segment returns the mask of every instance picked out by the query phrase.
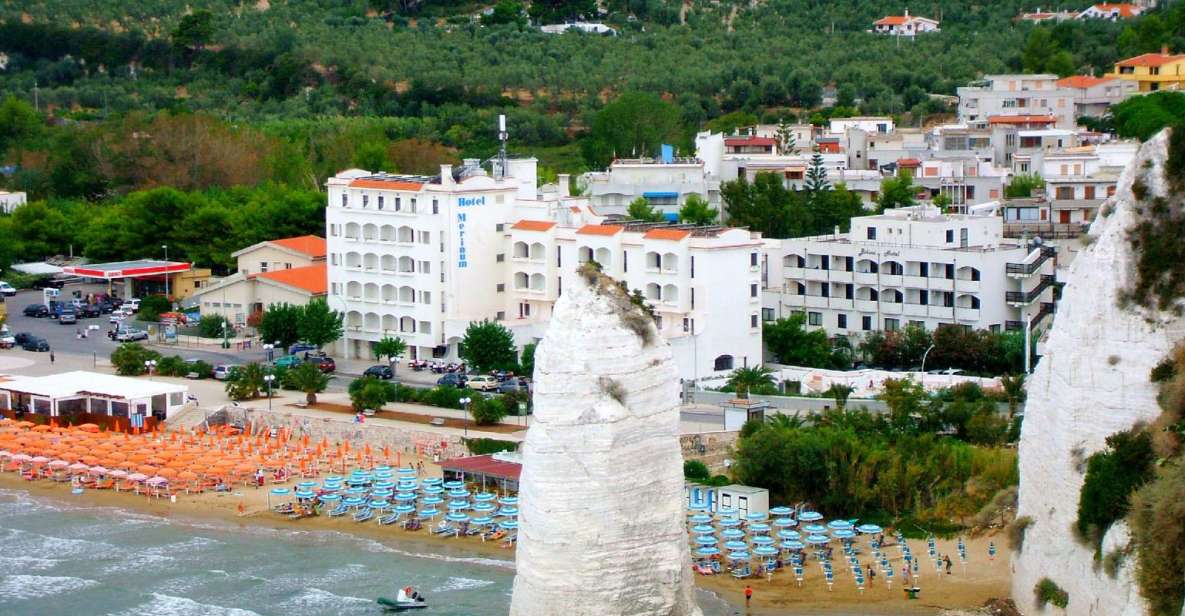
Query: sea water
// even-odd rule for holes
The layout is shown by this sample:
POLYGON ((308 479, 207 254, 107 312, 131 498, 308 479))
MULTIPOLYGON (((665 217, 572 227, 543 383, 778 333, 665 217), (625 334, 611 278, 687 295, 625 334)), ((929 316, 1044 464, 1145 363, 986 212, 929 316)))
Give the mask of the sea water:
MULTIPOLYGON (((417 586, 431 601, 427 613, 446 615, 494 615, 508 612, 514 572, 511 560, 477 557, 460 549, 407 541, 385 543, 337 532, 275 529, 201 520, 167 519, 110 507, 33 496, 17 490, 0 490, 0 615, 109 614, 123 616, 239 616, 283 614, 324 615, 377 614, 376 596, 393 596, 401 586, 417 586)), ((735 613, 713 596, 699 593, 706 615, 735 613)))

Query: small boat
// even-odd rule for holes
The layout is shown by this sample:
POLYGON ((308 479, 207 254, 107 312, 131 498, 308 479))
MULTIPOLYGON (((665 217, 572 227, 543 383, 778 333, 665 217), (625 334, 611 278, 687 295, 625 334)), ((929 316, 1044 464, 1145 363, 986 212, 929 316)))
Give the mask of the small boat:
POLYGON ((395 600, 384 597, 380 597, 375 601, 387 611, 404 611, 418 609, 424 609, 428 607, 426 600, 417 590, 410 586, 398 590, 395 600))

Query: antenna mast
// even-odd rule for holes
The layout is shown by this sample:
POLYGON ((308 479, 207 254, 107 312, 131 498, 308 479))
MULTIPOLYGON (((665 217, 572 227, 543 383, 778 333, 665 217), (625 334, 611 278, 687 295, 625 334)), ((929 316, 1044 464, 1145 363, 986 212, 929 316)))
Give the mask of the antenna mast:
POLYGON ((506 130, 506 115, 500 114, 498 118, 498 139, 500 143, 499 148, 499 169, 498 174, 500 178, 505 178, 507 170, 507 152, 506 148, 508 139, 508 134, 506 130))

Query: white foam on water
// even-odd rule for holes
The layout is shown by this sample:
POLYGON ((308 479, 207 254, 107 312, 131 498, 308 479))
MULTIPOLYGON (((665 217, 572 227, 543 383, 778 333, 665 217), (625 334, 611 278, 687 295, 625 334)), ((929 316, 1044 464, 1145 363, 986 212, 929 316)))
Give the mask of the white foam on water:
POLYGON ((374 600, 357 597, 337 594, 315 587, 308 587, 297 596, 285 601, 277 606, 284 609, 276 611, 294 610, 298 613, 305 613, 309 610, 327 613, 336 613, 349 605, 363 605, 374 606, 374 600))
POLYGON ((403 550, 372 540, 360 540, 364 548, 368 551, 380 553, 388 553, 447 562, 472 564, 509 569, 514 569, 514 561, 490 558, 453 556, 445 554, 417 552, 403 550))
POLYGON ((224 545, 221 541, 204 537, 194 537, 184 541, 162 545, 129 550, 124 550, 120 561, 106 568, 105 573, 116 573, 120 571, 131 569, 139 569, 149 566, 155 566, 176 561, 201 557, 201 552, 204 548, 224 545))
POLYGON ((443 584, 432 589, 434 593, 469 590, 485 587, 495 583, 490 580, 484 580, 460 577, 449 577, 443 584))
POLYGON ((347 580, 363 579, 369 574, 366 565, 355 563, 351 563, 325 570, 319 575, 306 573, 280 575, 270 582, 280 588, 305 588, 313 585, 328 586, 347 580))
POLYGON ((261 616, 253 611, 202 603, 183 597, 153 592, 149 601, 119 613, 119 616, 261 616))
POLYGON ((98 581, 74 577, 62 577, 19 574, 5 576, 0 582, 0 599, 13 600, 25 600, 36 599, 74 592, 98 585, 98 581))
POLYGON ((57 565, 61 561, 56 559, 17 555, 0 555, 0 570, 44 571, 51 569, 57 565))
POLYGON ((93 556, 110 554, 114 547, 107 543, 82 539, 73 539, 47 535, 16 529, 7 529, 2 543, 6 554, 43 554, 61 559, 66 558, 78 558, 84 556, 93 556))

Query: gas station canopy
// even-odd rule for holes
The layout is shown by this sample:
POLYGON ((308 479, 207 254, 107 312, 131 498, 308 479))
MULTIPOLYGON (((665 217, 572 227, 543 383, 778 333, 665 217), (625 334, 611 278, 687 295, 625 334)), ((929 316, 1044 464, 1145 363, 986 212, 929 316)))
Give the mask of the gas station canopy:
POLYGON ((84 277, 108 280, 158 276, 188 271, 191 269, 191 263, 153 260, 136 260, 119 262, 92 264, 77 266, 67 266, 63 268, 63 273, 84 277))

